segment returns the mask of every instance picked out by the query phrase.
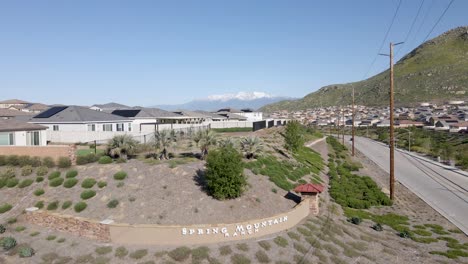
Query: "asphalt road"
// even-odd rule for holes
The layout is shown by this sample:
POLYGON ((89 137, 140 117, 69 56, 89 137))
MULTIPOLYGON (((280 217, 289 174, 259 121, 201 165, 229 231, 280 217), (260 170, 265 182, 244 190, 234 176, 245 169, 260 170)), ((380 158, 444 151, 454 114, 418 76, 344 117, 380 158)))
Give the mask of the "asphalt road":
MULTIPOLYGON (((446 166, 409 152, 402 150, 395 150, 395 179, 404 185, 450 221, 468 235, 468 173, 464 172, 452 167, 446 166)), ((365 155, 386 171, 389 173, 389 147, 381 143, 366 138, 356 137, 355 148, 365 155)), ((349 136, 345 139, 350 143, 349 136)))

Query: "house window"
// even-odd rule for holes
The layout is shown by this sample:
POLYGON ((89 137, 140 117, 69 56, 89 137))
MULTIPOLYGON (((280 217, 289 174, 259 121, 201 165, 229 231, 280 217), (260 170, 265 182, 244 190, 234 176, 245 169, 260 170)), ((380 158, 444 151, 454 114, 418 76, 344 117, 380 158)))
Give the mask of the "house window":
POLYGON ((112 124, 103 124, 103 131, 112 131, 112 124))
POLYGON ((88 131, 96 131, 96 129, 95 124, 88 124, 88 131))
POLYGON ((57 125, 53 125, 53 131, 59 131, 59 126, 57 125))
POLYGON ((132 125, 130 122, 128 125, 128 131, 132 131, 132 125))
POLYGON ((35 146, 40 145, 40 135, 39 131, 34 131, 32 132, 28 132, 27 135, 27 145, 30 145, 35 146))
POLYGON ((124 131, 124 124, 122 123, 118 124, 116 124, 116 131, 124 131))
POLYGON ((9 145, 14 145, 14 133, 0 133, 0 145, 4 145, 2 146, 9 145))

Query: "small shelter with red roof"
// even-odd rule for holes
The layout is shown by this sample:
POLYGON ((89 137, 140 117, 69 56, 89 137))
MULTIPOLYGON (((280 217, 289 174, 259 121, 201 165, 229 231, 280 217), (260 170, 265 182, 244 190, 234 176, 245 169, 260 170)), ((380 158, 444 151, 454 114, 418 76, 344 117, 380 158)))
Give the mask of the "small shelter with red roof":
POLYGON ((318 184, 306 183, 308 184, 304 184, 297 186, 294 190, 294 192, 299 193, 300 193, 302 198, 304 199, 309 198, 310 200, 310 211, 314 214, 318 214, 319 210, 319 203, 318 205, 319 198, 318 200, 319 193, 323 192, 325 186, 318 184))

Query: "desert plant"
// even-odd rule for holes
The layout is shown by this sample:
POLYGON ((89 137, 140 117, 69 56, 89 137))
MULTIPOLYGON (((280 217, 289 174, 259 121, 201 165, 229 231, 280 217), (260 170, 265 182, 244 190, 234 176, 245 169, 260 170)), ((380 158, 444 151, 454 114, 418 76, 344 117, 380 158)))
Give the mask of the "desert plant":
POLYGON ((44 179, 45 178, 40 176, 36 178, 36 182, 42 182, 44 179))
POLYGON ((28 165, 32 164, 31 163, 31 158, 29 156, 25 155, 20 155, 22 156, 18 156, 18 163, 17 165, 22 167, 28 165))
POLYGON ((17 178, 11 178, 6 181, 6 185, 8 188, 12 188, 18 185, 19 181, 17 178))
POLYGON ((210 147, 216 145, 217 141, 217 137, 216 135, 213 131, 209 130, 198 130, 194 135, 192 139, 201 150, 201 158, 203 159, 208 155, 208 151, 210 147))
POLYGON ((42 161, 42 165, 47 166, 45 167, 51 168, 55 167, 55 163, 53 159, 50 157, 44 157, 42 161))
POLYGON ((59 157, 57 165, 60 168, 67 168, 71 167, 71 162, 70 158, 66 157, 59 157))
POLYGON ((129 254, 129 257, 135 259, 140 259, 147 255, 148 251, 145 249, 139 249, 141 250, 137 250, 129 254))
POLYGON ((98 163, 101 164, 109 164, 113 162, 112 158, 109 156, 103 156, 99 158, 98 163))
POLYGON ((95 249, 95 252, 99 255, 105 255, 111 252, 112 252, 113 248, 110 246, 102 246, 104 247, 99 247, 95 249))
POLYGON ((19 165, 18 156, 16 155, 9 155, 8 157, 7 155, 6 161, 6 165, 17 166, 19 165))
POLYGON ((123 180, 127 177, 127 173, 124 171, 120 171, 114 174, 114 179, 117 180, 123 180))
POLYGON ((48 167, 44 166, 39 166, 41 167, 37 168, 36 172, 37 176, 45 176, 48 172, 48 167))
POLYGON ((153 135, 153 145, 156 151, 161 151, 159 155, 159 159, 168 159, 168 153, 167 149, 171 144, 173 142, 169 132, 167 130, 163 130, 161 131, 155 131, 153 135))
POLYGON ((243 192, 247 184, 246 179, 243 173, 243 164, 241 156, 238 151, 231 147, 225 147, 211 152, 208 155, 206 166, 205 178, 208 190, 217 199, 230 199, 239 197, 243 192))
POLYGON ((75 204, 74 208, 75 212, 79 213, 80 212, 86 209, 87 205, 85 202, 77 202, 79 203, 75 204))
POLYGON ((267 254, 262 250, 260 250, 256 252, 255 256, 258 262, 261 263, 269 263, 271 261, 267 254))
POLYGON ((31 175, 33 171, 33 167, 30 165, 25 165, 27 166, 23 166, 21 169, 21 175, 23 176, 27 176, 31 175))
POLYGON ((107 182, 103 181, 99 181, 97 184, 99 188, 103 188, 107 186, 107 182))
POLYGON ((75 178, 69 178, 68 180, 67 178, 63 185, 66 188, 71 188, 75 186, 77 184, 78 180, 75 178))
POLYGON ((20 257, 21 258, 29 258, 33 256, 34 254, 34 249, 30 247, 23 247, 19 249, 18 254, 20 257))
POLYGON ((61 173, 60 171, 56 171, 52 172, 49 174, 48 179, 50 180, 60 177, 61 173))
POLYGON ((249 159, 256 158, 263 150, 263 142, 257 137, 248 137, 241 139, 240 143, 241 149, 241 150, 246 158, 249 159))
POLYGON ((72 201, 68 201, 70 200, 66 201, 62 204, 62 208, 63 210, 67 209, 72 205, 72 201))
POLYGON ((30 164, 33 167, 37 167, 41 166, 42 163, 40 157, 34 156, 35 157, 31 157, 30 164))
POLYGON ((36 207, 40 209, 42 209, 44 206, 44 202, 43 201, 39 201, 35 203, 34 207, 36 207))
POLYGON ((66 178, 74 178, 78 175, 78 171, 76 170, 69 170, 66 174, 66 178))
POLYGON ((379 223, 377 223, 373 225, 372 228, 376 231, 383 231, 383 228, 381 224, 379 223))
POLYGON ((360 217, 354 216, 353 218, 352 216, 350 220, 349 218, 349 222, 354 223, 352 224, 359 225, 362 221, 362 219, 360 217))
POLYGON ((0 234, 3 234, 6 230, 6 228, 2 225, 0 223, 0 234))
POLYGON ((12 178, 16 176, 16 169, 13 167, 9 166, 7 167, 2 171, 1 176, 2 178, 6 178, 7 179, 12 178))
POLYGON ((96 194, 97 193, 93 190, 86 190, 82 192, 80 196, 83 200, 86 200, 91 198, 95 196, 96 194))
POLYGON ((34 195, 36 196, 40 196, 44 194, 45 193, 44 189, 37 189, 34 191, 34 195))
POLYGON ((54 201, 50 203, 49 203, 47 207, 47 210, 55 210, 57 209, 59 205, 59 201, 54 201))
POLYGON ((191 251, 188 247, 179 247, 169 252, 168 253, 169 257, 176 261, 181 262, 189 258, 191 251))
POLYGON ((52 241, 56 239, 56 236, 54 235, 50 235, 46 237, 47 242, 48 241, 52 241))
POLYGON ((24 226, 17 226, 15 229, 16 232, 21 232, 25 230, 27 228, 24 226))
POLYGON ((222 246, 219 248, 220 254, 221 255, 223 256, 228 255, 232 253, 232 250, 230 246, 228 245, 224 245, 226 246, 222 246))
POLYGON ((106 151, 109 156, 116 158, 122 158, 126 160, 127 159, 129 155, 133 155, 135 153, 138 142, 129 135, 117 135, 110 139, 107 145, 107 151, 106 151))
POLYGON ((25 179, 23 180, 19 183, 18 188, 24 188, 29 186, 35 181, 32 179, 25 179))
POLYGON ((128 250, 125 247, 121 246, 117 248, 116 248, 115 252, 115 256, 119 258, 123 258, 128 254, 128 250))
POLYGON ((108 208, 113 208, 117 207, 117 206, 119 203, 120 202, 116 199, 112 199, 114 200, 109 201, 107 205, 108 208))
POLYGON ((99 159, 97 155, 93 153, 89 153, 89 154, 77 156, 76 161, 77 165, 82 165, 95 162, 99 159))
POLYGON ((86 188, 87 189, 91 188, 96 184, 96 180, 92 178, 88 178, 84 179, 81 185, 82 188, 86 188))
POLYGON ((0 240, 0 244, 3 248, 3 249, 7 251, 15 247, 17 243, 16 241, 17 240, 12 237, 5 237, 0 240))
POLYGON ((55 178, 49 181, 49 186, 53 187, 57 187, 61 185, 62 185, 62 184, 64 181, 64 179, 60 177, 59 178, 55 178))
POLYGON ((282 247, 286 247, 288 245, 288 241, 284 238, 280 236, 277 236, 274 240, 274 241, 278 246, 282 247))
POLYGON ((402 230, 399 234, 400 237, 405 238, 411 238, 411 234, 410 231, 406 230, 402 230))

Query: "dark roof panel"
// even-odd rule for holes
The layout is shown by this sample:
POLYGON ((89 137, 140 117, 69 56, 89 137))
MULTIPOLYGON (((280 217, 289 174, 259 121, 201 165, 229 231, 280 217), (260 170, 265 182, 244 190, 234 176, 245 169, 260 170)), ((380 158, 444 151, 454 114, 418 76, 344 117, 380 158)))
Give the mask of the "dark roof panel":
POLYGON ((66 109, 69 106, 55 106, 57 107, 52 107, 42 112, 35 116, 33 117, 36 118, 48 118, 66 109))
POLYGON ((128 109, 124 110, 116 110, 112 111, 112 114, 124 117, 133 117, 137 116, 140 112, 142 110, 138 109, 136 110, 134 109, 128 109))

